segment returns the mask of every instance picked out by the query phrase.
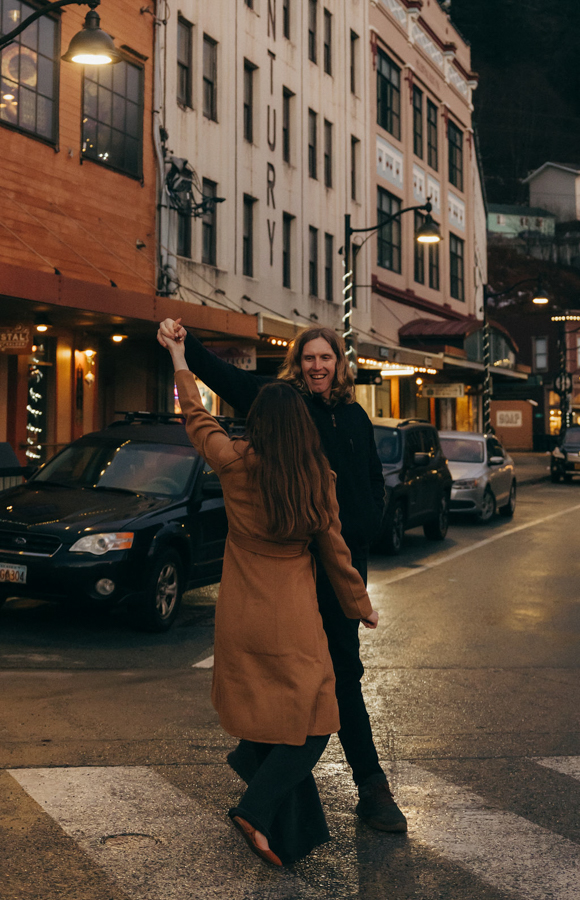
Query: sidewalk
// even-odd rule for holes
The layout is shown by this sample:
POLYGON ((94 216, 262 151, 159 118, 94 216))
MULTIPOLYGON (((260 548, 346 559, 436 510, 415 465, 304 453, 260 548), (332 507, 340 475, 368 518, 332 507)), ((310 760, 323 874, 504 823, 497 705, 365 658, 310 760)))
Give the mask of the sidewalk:
POLYGON ((516 476, 518 484, 531 484, 540 482, 549 479, 550 475, 550 452, 538 452, 528 451, 524 452, 516 451, 508 451, 514 460, 515 466, 516 476))

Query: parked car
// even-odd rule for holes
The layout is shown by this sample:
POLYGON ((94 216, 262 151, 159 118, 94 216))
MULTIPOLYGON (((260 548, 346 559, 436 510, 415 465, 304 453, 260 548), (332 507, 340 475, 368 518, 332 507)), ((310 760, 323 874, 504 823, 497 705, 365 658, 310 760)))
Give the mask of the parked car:
POLYGON ((439 435, 443 452, 446 456, 453 480, 451 496, 450 511, 476 515, 480 522, 489 522, 497 510, 502 516, 511 517, 515 512, 517 486, 513 459, 509 456, 495 436, 487 436, 483 434, 452 431, 441 431, 439 435))
POLYGON ((567 482, 571 482, 573 475, 580 475, 580 426, 571 426, 566 431, 556 447, 552 450, 551 457, 551 478, 552 482, 557 483, 562 479, 567 482))
POLYGON ((402 548, 404 530, 422 525, 426 537, 432 540, 443 540, 447 534, 449 505, 452 479, 441 449, 437 431, 430 423, 415 419, 397 419, 375 418, 373 422, 375 440, 379 457, 382 463, 387 495, 386 507, 380 534, 375 545, 376 550, 397 555, 402 548))
POLYGON ((131 414, 124 420, 75 441, 35 472, 25 484, 0 492, 0 604, 12 595, 54 600, 68 600, 76 605, 110 607, 126 602, 135 625, 154 631, 166 631, 175 619, 184 589, 220 581, 227 522, 219 478, 190 445, 181 419, 164 415, 131 414))

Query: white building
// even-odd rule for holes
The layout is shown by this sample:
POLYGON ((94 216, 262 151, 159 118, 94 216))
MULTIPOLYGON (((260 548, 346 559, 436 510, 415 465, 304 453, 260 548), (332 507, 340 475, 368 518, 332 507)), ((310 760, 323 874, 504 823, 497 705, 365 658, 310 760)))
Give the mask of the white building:
MULTIPOLYGON (((369 53, 367 0, 300 0, 222 0, 210 3, 199 0, 168 0, 168 16, 160 3, 157 47, 159 125, 163 128, 159 151, 165 153, 164 174, 178 174, 168 166, 172 157, 187 161, 195 172, 194 202, 213 196, 224 198, 198 218, 167 209, 168 193, 163 191, 161 217, 161 278, 166 293, 190 301, 258 316, 258 332, 273 340, 290 340, 300 327, 316 324, 342 329, 342 264, 338 251, 343 242, 344 213, 351 212, 353 226, 367 224, 363 203, 368 161, 366 142, 368 109, 364 89, 369 53)), ((283 353, 283 345, 269 345, 269 355, 283 353)), ((267 353, 268 344, 258 344, 258 358, 267 353)))

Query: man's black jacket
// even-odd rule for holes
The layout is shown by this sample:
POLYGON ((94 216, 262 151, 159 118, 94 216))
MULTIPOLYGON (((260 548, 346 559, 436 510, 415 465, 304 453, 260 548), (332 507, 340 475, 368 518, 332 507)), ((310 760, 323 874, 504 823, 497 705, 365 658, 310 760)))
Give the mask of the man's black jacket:
MULTIPOLYGON (((336 487, 343 535, 352 551, 363 550, 377 534, 383 513, 385 488, 381 465, 375 446, 372 424, 367 414, 359 404, 341 402, 331 405, 316 395, 302 394, 319 432, 323 447, 331 467, 337 475, 336 487)), ((185 340, 185 355, 188 366, 200 380, 239 413, 245 416, 263 384, 275 379, 239 369, 220 359, 189 333, 185 340)))

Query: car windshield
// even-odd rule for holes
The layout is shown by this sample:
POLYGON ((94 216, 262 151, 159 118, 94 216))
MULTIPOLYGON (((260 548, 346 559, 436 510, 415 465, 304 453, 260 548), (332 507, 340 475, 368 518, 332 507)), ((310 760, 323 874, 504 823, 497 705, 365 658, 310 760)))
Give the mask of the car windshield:
POLYGON ((483 441, 457 438, 445 438, 441 437, 440 440, 442 450, 448 461, 454 462, 475 463, 482 463, 484 460, 484 445, 483 441))
POLYGON ((576 446, 580 445, 580 429, 569 429, 566 433, 564 437, 563 443, 576 446))
POLYGON ((185 490, 195 463, 198 457, 193 447, 167 444, 126 441, 121 444, 82 442, 72 444, 42 468, 32 481, 56 484, 68 487, 79 487, 122 490, 138 493, 175 497, 180 496, 185 490))
POLYGON ((400 460, 401 454, 401 441, 399 432, 395 429, 379 426, 374 426, 374 436, 379 458, 382 464, 390 464, 395 463, 400 460))

